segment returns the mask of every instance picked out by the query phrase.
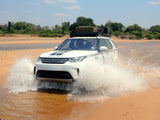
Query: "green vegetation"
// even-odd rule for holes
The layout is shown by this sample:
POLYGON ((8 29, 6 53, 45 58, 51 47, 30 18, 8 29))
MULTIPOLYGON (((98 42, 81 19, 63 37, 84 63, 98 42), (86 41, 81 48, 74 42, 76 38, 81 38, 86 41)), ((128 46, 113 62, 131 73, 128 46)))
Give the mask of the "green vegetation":
POLYGON ((127 27, 120 23, 109 21, 104 25, 97 25, 95 24, 93 19, 92 18, 78 17, 74 23, 72 24, 69 23, 71 22, 64 22, 60 25, 62 26, 56 25, 55 26, 50 28, 47 26, 42 27, 39 25, 35 25, 31 23, 21 22, 16 22, 16 23, 9 21, 8 24, 0 25, 0 34, 35 34, 40 36, 41 37, 61 37, 65 35, 69 34, 74 31, 75 27, 80 26, 95 26, 99 28, 109 27, 111 30, 112 35, 114 35, 122 39, 140 39, 144 38, 151 39, 160 39, 160 25, 151 26, 149 29, 145 29, 140 26, 136 24, 132 25, 127 27))
POLYGON ((78 17, 75 23, 71 24, 69 28, 69 31, 72 32, 74 31, 76 27, 81 26, 96 26, 93 21, 93 19, 89 18, 82 17, 78 17))

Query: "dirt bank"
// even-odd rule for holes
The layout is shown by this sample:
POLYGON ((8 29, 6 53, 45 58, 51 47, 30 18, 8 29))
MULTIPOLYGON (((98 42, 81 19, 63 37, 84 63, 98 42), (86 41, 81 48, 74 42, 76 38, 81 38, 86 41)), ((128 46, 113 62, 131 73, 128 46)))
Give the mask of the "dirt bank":
POLYGON ((0 44, 32 44, 45 43, 61 43, 64 41, 62 40, 45 40, 41 41, 43 40, 37 40, 31 41, 27 40, 29 41, 25 41, 21 40, 23 41, 1 41, 0 44))
MULTIPOLYGON (((9 40, 7 39, 11 40, 20 39, 22 40, 27 39, 47 39, 45 40, 50 39, 62 39, 61 37, 57 37, 53 38, 49 37, 40 37, 37 35, 21 34, 6 34, 4 35, 0 34, 0 40, 9 40)), ((63 37, 63 38, 67 38, 70 36, 67 35, 63 37)))
MULTIPOLYGON (((20 34, 8 34, 4 35, 0 35, 0 40, 5 40, 3 41, 4 43, 6 39, 7 41, 9 40, 10 40, 11 44, 12 43, 11 41, 14 40, 26 40, 26 38, 29 42, 30 43, 31 43, 30 40, 35 40, 36 42, 37 43, 38 43, 37 41, 39 41, 39 44, 40 43, 44 43, 44 41, 40 41, 39 40, 45 40, 45 42, 49 42, 50 40, 50 42, 54 40, 60 39, 61 40, 67 39, 69 36, 70 35, 67 35, 63 37, 57 37, 53 38, 49 37, 38 37, 38 35, 31 35, 25 34, 27 35, 23 34, 24 35, 20 34)), ((144 39, 136 40, 124 39, 120 39, 114 36, 110 37, 116 42, 147 42, 156 41, 160 41, 160 40, 153 39, 151 40, 144 39)), ((7 42, 7 43, 8 45, 9 43, 7 42)), ((15 43, 14 41, 13 43, 15 43)))
POLYGON ((135 42, 153 42, 160 41, 160 40, 152 39, 153 40, 142 39, 136 40, 132 39, 134 40, 126 39, 120 39, 114 36, 112 36, 112 39, 116 42, 130 42, 128 43, 135 42))

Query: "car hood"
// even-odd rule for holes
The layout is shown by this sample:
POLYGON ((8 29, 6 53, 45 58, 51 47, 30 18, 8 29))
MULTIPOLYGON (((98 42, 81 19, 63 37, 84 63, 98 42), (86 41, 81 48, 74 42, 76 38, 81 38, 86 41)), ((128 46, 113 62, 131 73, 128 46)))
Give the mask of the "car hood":
POLYGON ((61 50, 58 50, 54 51, 41 54, 40 57, 44 57, 55 58, 69 58, 76 57, 85 56, 92 55, 97 53, 97 51, 91 51, 79 50, 65 51, 67 50, 63 51, 61 50))

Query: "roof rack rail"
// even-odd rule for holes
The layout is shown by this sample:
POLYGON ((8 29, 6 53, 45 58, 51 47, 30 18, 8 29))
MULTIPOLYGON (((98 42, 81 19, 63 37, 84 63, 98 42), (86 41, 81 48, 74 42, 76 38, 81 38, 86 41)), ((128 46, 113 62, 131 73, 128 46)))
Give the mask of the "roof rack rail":
POLYGON ((111 37, 111 33, 109 28, 106 27, 102 29, 103 28, 98 29, 97 27, 91 26, 78 26, 80 27, 76 27, 74 31, 70 33, 70 36, 73 37, 91 37, 102 36, 111 37))

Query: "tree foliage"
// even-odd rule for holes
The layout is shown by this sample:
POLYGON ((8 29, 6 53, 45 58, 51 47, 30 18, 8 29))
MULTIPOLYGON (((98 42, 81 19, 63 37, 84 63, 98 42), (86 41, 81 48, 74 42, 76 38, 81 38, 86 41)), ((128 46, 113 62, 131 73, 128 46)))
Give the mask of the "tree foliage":
POLYGON ((128 26, 126 30, 124 31, 127 32, 132 33, 134 31, 142 32, 144 30, 137 24, 133 24, 135 25, 128 26))
POLYGON ((127 33, 129 33, 136 36, 137 40, 138 39, 144 38, 144 31, 146 31, 142 28, 140 28, 142 27, 137 24, 133 24, 135 25, 128 26, 124 32, 127 33))
POLYGON ((93 19, 89 18, 82 17, 78 17, 75 23, 71 24, 69 28, 69 31, 74 31, 76 27, 81 26, 96 26, 93 21, 93 19))
POLYGON ((69 32, 70 22, 63 22, 62 24, 62 28, 61 28, 63 33, 65 34, 69 34, 69 32))
POLYGON ((117 37, 124 39, 140 39, 146 37, 144 38, 151 39, 160 39, 160 25, 156 25, 152 26, 148 29, 145 29, 138 25, 139 24, 134 24, 127 27, 126 27, 121 23, 109 21, 105 23, 107 24, 101 25, 97 25, 95 24, 93 19, 80 16, 75 20, 77 21, 72 24, 69 23, 71 22, 64 22, 60 25, 56 25, 50 28, 48 27, 50 26, 45 26, 41 27, 40 25, 35 25, 31 23, 23 22, 17 22, 15 23, 10 21, 9 20, 7 24, 0 25, 0 34, 8 34, 12 33, 19 34, 36 34, 42 37, 60 37, 64 35, 69 34, 75 30, 75 27, 82 26, 96 26, 99 28, 103 28, 108 27, 111 29, 111 33, 117 37))
POLYGON ((156 26, 152 26, 150 29, 151 32, 155 33, 157 33, 155 32, 160 33, 160 25, 154 25, 156 26))
POLYGON ((105 26, 110 28, 114 33, 114 31, 118 31, 122 32, 123 30, 124 25, 121 23, 114 22, 108 21, 105 25, 105 26))

